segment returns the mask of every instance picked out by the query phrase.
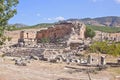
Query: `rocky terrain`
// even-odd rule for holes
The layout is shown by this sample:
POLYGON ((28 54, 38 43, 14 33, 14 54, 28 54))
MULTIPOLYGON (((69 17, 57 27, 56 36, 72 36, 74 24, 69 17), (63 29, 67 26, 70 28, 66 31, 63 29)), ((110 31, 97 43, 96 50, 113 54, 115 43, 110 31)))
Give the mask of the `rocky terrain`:
MULTIPOLYGON (((22 47, 15 47, 9 46, 17 43, 19 38, 20 38, 20 33, 21 31, 25 31, 24 38, 26 39, 27 37, 27 33, 29 33, 29 38, 35 38, 36 34, 35 32, 42 30, 40 29, 29 29, 25 30, 9 31, 7 31, 5 33, 6 35, 10 37, 12 37, 12 39, 10 42, 6 42, 6 43, 7 44, 0 48, 0 80, 90 80, 91 77, 91 80, 119 80, 120 78, 120 67, 112 67, 112 69, 109 65, 108 68, 104 70, 104 69, 99 71, 99 67, 94 66, 88 67, 89 65, 87 57, 88 54, 87 54, 81 58, 81 52, 73 50, 69 50, 71 49, 68 47, 66 48, 65 46, 54 44, 33 44, 28 40, 27 39, 26 42, 30 42, 29 45, 22 47), (80 53, 77 55, 75 54, 77 53, 80 53)), ((80 32, 79 28, 77 29, 72 29, 73 33, 71 34, 70 41, 75 41, 79 39, 75 37, 78 36, 80 32), (78 34, 75 34, 75 32, 78 32, 78 34)), ((116 58, 109 56, 107 58, 107 62, 117 62, 116 58)), ((98 54, 94 54, 91 56, 94 56, 93 61, 97 63, 94 64, 98 64, 98 60, 99 60, 98 54)), ((83 33, 82 31, 81 35, 83 33)), ((82 36, 81 36, 82 38, 84 37, 82 36)))

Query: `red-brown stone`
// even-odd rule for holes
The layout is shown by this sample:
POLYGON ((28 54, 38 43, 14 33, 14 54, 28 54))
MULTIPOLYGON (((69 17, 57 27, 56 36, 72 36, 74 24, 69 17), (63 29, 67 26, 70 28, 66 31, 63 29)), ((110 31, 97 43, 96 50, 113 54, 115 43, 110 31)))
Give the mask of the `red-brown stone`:
POLYGON ((37 41, 41 40, 42 38, 46 38, 51 40, 55 39, 54 40, 59 38, 63 38, 65 36, 70 34, 72 30, 71 27, 72 29, 73 25, 72 23, 62 23, 58 24, 55 24, 53 29, 53 27, 51 27, 46 30, 42 30, 37 32, 36 37, 37 41))

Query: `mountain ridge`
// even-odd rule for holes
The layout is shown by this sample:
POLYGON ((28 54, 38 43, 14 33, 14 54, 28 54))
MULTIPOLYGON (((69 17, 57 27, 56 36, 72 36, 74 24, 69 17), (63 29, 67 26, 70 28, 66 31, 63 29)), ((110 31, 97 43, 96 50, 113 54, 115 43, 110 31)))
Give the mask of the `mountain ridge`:
MULTIPOLYGON (((103 26, 107 27, 105 26, 110 27, 120 27, 120 17, 118 16, 104 16, 106 17, 102 17, 90 18, 81 18, 83 19, 72 18, 65 20, 62 21, 62 22, 71 21, 78 21, 82 22, 87 25, 99 26, 103 26)), ((40 23, 35 25, 32 25, 33 27, 38 26, 42 26, 40 25, 45 26, 50 26, 48 25, 51 24, 50 25, 53 24, 61 22, 61 21, 53 23, 40 23)), ((18 23, 15 24, 11 24, 17 27, 17 28, 28 27, 32 27, 24 24, 18 23)))
POLYGON ((86 24, 87 25, 101 26, 115 27, 120 27, 120 17, 118 16, 105 16, 107 17, 102 17, 90 18, 76 19, 72 18, 74 19, 69 19, 65 21, 76 21, 74 20, 79 21, 80 21, 86 24))

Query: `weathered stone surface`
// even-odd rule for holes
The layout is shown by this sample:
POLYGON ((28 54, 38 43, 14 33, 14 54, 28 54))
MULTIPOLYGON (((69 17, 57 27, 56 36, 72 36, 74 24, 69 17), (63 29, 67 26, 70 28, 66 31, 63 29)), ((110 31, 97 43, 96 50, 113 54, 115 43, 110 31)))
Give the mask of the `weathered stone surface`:
POLYGON ((90 54, 88 57, 88 62, 87 60, 88 64, 92 64, 92 56, 90 54))
POLYGON ((22 60, 15 60, 15 65, 22 66, 26 66, 26 63, 22 60))
MULTIPOLYGON (((85 38, 84 33, 86 29, 86 28, 85 24, 79 21, 73 21, 72 23, 74 26, 74 31, 76 32, 73 32, 77 35, 76 36, 74 35, 76 37, 79 39, 84 39, 85 38)), ((73 36, 73 35, 72 35, 72 36, 73 36)))
POLYGON ((12 48, 7 51, 3 53, 6 53, 5 56, 12 56, 16 57, 27 56, 41 56, 41 55, 44 51, 44 49, 34 48, 12 48))
POLYGON ((73 25, 72 23, 60 23, 62 24, 58 24, 54 25, 54 29, 53 27, 51 27, 46 30, 42 30, 37 32, 36 37, 37 41, 42 40, 40 39, 45 38, 50 39, 50 41, 55 40, 61 38, 62 38, 66 35, 70 35, 70 34, 72 30, 71 27, 72 29, 73 25))
POLYGON ((105 65, 106 64, 105 57, 106 56, 101 56, 101 65, 105 65))
POLYGON ((118 58, 117 63, 120 64, 120 58, 118 58))
POLYGON ((120 33, 110 33, 104 32, 96 31, 96 35, 93 39, 96 41, 103 41, 107 40, 110 41, 119 42, 120 40, 120 33))

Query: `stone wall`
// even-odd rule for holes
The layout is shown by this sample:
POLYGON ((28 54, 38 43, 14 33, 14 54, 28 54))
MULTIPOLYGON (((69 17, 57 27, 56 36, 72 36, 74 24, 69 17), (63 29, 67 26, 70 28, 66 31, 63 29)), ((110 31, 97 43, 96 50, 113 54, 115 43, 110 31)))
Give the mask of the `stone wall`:
POLYGON ((97 41, 100 41, 98 40, 102 41, 106 40, 111 41, 120 42, 120 33, 108 33, 104 32, 96 31, 96 35, 93 39, 97 41))
POLYGON ((83 23, 79 22, 75 22, 77 21, 73 22, 67 22, 56 24, 55 23, 54 27, 51 27, 45 30, 38 31, 36 35, 37 42, 41 42, 41 39, 45 38, 50 39, 51 43, 53 39, 55 42, 56 40, 61 38, 64 39, 66 35, 68 40, 69 40, 69 38, 77 40, 82 40, 86 37, 84 37, 84 33, 86 29, 86 27, 83 23))
POLYGON ((61 23, 59 24, 55 24, 54 27, 51 27, 46 30, 42 30, 37 32, 36 37, 36 38, 38 42, 43 38, 46 38, 51 40, 49 41, 55 40, 61 38, 62 38, 66 35, 70 35, 70 34, 72 30, 71 27, 72 29, 73 25, 72 23, 61 23))
POLYGON ((64 41, 66 42, 67 41, 70 39, 71 40, 82 40, 84 39, 84 35, 85 29, 86 28, 84 24, 80 22, 64 22, 56 24, 52 27, 47 28, 49 29, 45 29, 38 31, 34 32, 36 31, 21 31, 19 35, 19 37, 20 35, 19 40, 23 39, 21 40, 25 40, 30 41, 27 39, 33 39, 38 41, 36 42, 42 42, 43 40, 47 40, 53 43, 59 41, 59 42, 64 41))

